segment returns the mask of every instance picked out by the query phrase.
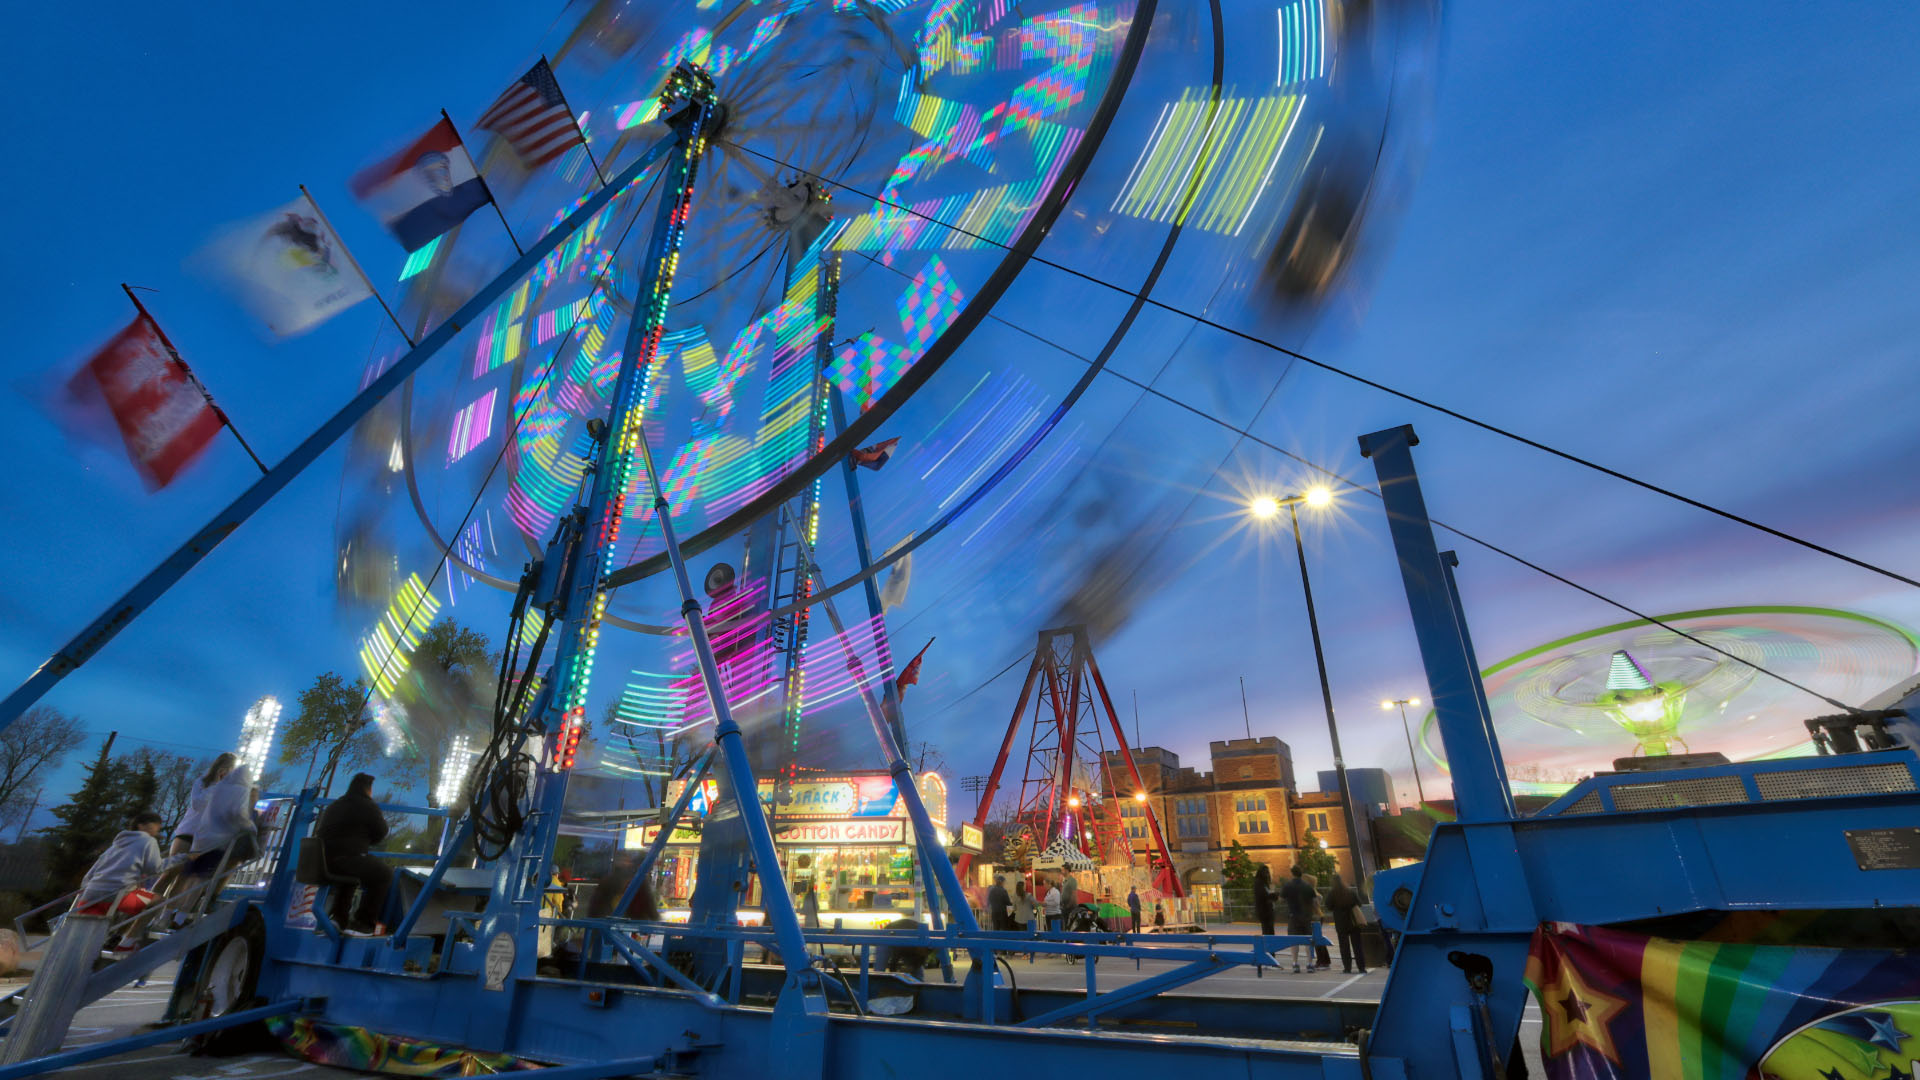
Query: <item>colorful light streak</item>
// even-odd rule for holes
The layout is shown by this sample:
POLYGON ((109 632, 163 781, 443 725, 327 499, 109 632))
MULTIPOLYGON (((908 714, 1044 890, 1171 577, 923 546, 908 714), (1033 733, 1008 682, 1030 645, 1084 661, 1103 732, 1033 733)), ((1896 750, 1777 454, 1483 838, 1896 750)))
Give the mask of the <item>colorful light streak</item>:
POLYGON ((1280 56, 1277 83, 1281 86, 1297 85, 1326 75, 1326 14, 1323 0, 1297 0, 1277 9, 1280 56))
POLYGON ((366 677, 380 695, 392 697, 410 668, 412 651, 419 645, 419 627, 430 625, 439 610, 439 603, 428 591, 418 574, 409 574, 388 606, 387 611, 362 642, 360 657, 366 677))
POLYGON ((456 412, 449 437, 447 464, 452 465, 485 442, 492 435, 492 424, 498 393, 497 388, 488 391, 478 399, 456 412))
POLYGON ((893 385, 912 363, 955 321, 966 299, 943 261, 934 255, 898 298, 895 305, 907 343, 895 345, 869 330, 839 350, 830 376, 859 411, 864 411, 893 385))
POLYGON ((1208 90, 1188 89, 1179 100, 1165 105, 1111 209, 1115 212, 1154 221, 1188 224, 1222 234, 1238 235, 1269 186, 1298 120, 1302 98, 1292 93, 1253 98, 1222 96, 1215 110, 1208 90))

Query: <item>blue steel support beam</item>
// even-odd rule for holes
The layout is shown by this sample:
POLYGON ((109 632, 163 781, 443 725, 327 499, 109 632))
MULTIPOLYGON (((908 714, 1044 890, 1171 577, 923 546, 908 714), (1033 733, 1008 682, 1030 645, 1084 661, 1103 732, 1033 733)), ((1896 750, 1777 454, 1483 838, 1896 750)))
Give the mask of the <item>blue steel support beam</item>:
POLYGON ((293 999, 186 1025, 165 1027, 118 1039, 109 1040, 0 1068, 0 1080, 8 1080, 35 1075, 147 1047, 176 1041, 300 1010, 306 1004, 303 1000, 293 999))
POLYGON ((1419 442, 1411 427, 1404 425, 1360 437, 1361 454, 1373 460, 1427 677, 1437 723, 1447 752, 1459 821, 1468 822, 1512 820, 1513 809, 1504 766, 1493 731, 1480 707, 1479 676, 1470 656, 1465 624, 1456 609, 1415 472, 1410 448, 1419 442))
POLYGON ((585 202, 371 383, 122 596, 50 658, 0 703, 0 730, 5 728, 67 675, 80 667, 202 560, 460 332, 483 315, 494 302, 653 165, 674 143, 668 138, 649 149, 585 202))
MULTIPOLYGON (((859 573, 864 573, 871 564, 871 550, 856 465, 850 455, 841 461, 859 573)), ((921 854, 917 860, 923 895, 928 901, 929 917, 935 929, 941 929, 942 889, 933 869, 934 856, 945 862, 945 853, 930 833, 917 836, 921 854)), ((883 679, 882 714, 891 734, 891 743, 880 730, 883 756, 888 759, 890 771, 894 755, 888 747, 896 744, 903 755, 908 745, 900 696, 892 672, 888 670, 883 679)), ((884 608, 876 578, 870 574, 861 580, 870 617, 884 630, 884 608)), ((836 432, 845 430, 847 424, 843 397, 837 385, 830 384, 828 390, 832 417, 836 432)), ((963 893, 954 893, 948 901, 954 907, 966 907, 963 893)), ((950 967, 943 954, 943 970, 950 967)))
MULTIPOLYGON (((462 817, 451 842, 444 844, 428 876, 422 884, 414 902, 392 932, 389 943, 393 949, 403 949, 410 933, 432 900, 445 873, 458 853, 462 851, 472 833, 473 817, 469 814, 462 817)), ((316 918, 321 914, 316 904, 316 918)))
POLYGON ((757 791, 757 785, 741 729, 733 717, 699 604, 677 538, 670 507, 645 437, 635 439, 654 498, 653 505, 682 599, 682 614, 692 640, 703 682, 716 718, 714 741, 734 791, 740 794, 736 797, 755 865, 763 881, 762 896, 769 926, 774 932, 790 982, 818 989, 819 975, 811 967, 797 913, 788 890, 783 887, 772 832, 757 791))
MULTIPOLYGON (((1210 956, 1096 996, 1090 994, 1087 999, 1017 1022, 1017 1027, 1043 1027, 1082 1016, 1091 1020, 1103 1012, 1108 1012, 1154 996, 1162 992, 1205 979, 1234 965, 1216 956, 1210 956)), ((1088 980, 1091 985, 1094 977, 1089 972, 1088 980)))
POLYGON ((624 913, 637 894, 640 887, 650 876, 657 861, 695 794, 700 788, 711 767, 715 752, 714 746, 709 745, 702 753, 689 773, 687 782, 668 813, 661 821, 658 834, 649 845, 622 894, 618 904, 612 909, 615 914, 624 913))

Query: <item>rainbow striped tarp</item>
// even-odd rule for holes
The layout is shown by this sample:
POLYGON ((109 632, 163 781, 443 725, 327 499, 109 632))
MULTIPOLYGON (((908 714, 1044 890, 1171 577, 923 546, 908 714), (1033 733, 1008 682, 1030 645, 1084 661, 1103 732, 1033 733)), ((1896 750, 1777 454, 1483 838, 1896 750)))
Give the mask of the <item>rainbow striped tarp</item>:
POLYGON ((332 1024, 306 1017, 281 1017, 266 1018, 265 1025, 292 1053, 318 1064, 411 1077, 473 1077, 502 1072, 541 1068, 541 1064, 504 1053, 489 1053, 448 1047, 409 1038, 385 1035, 360 1027, 332 1024))
POLYGON ((1542 925, 1533 938, 1525 979, 1543 1011, 1542 1058, 1551 1080, 1610 1080, 1629 1077, 1668 1080, 1913 1080, 1920 1071, 1920 955, 1902 951, 1673 941, 1617 930, 1555 923, 1542 925))

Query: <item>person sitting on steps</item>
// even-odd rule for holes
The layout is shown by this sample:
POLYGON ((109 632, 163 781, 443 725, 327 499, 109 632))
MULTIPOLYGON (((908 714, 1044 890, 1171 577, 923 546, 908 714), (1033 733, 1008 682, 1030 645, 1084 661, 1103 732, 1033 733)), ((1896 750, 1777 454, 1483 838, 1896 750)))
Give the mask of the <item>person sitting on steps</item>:
MULTIPOLYGON (((127 828, 118 834, 85 875, 72 909, 76 913, 94 915, 137 915, 154 902, 156 894, 141 885, 161 872, 172 860, 163 860, 156 840, 163 822, 160 814, 142 810, 131 817, 127 828)), ((138 949, 144 936, 144 920, 134 920, 113 950, 118 955, 138 949)))
POLYGON ((363 934, 385 933, 381 924, 393 871, 370 851, 388 835, 388 823, 372 796, 374 776, 362 772, 352 777, 346 792, 323 810, 313 833, 323 844, 327 867, 332 873, 358 879, 359 890, 341 886, 333 887, 331 915, 335 923, 347 932, 363 934), (355 891, 361 898, 356 916, 349 909, 355 891))

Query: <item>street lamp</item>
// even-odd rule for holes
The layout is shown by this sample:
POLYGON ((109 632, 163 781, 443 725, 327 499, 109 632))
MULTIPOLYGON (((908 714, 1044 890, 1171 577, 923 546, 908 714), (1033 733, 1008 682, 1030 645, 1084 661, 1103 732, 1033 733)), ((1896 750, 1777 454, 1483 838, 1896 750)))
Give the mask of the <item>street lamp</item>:
POLYGON ((1312 594, 1310 580, 1298 518, 1297 508, 1302 502, 1313 508, 1325 508, 1332 503, 1332 492, 1328 487, 1316 485, 1303 493, 1280 498, 1269 495, 1258 496, 1250 501, 1248 509, 1256 518, 1266 520, 1275 517, 1283 506, 1288 510, 1295 543, 1311 637, 1329 730, 1339 795, 1357 882, 1363 868, 1362 853, 1338 731, 1312 594))
POLYGON ((1417 755, 1410 732, 1410 726, 1407 718, 1406 707, 1410 705, 1417 707, 1421 702, 1417 697, 1407 699, 1382 700, 1381 704, 1382 710, 1391 710, 1398 705, 1403 719, 1403 731, 1406 737, 1418 795, 1422 806, 1426 803, 1417 764, 1417 755))

